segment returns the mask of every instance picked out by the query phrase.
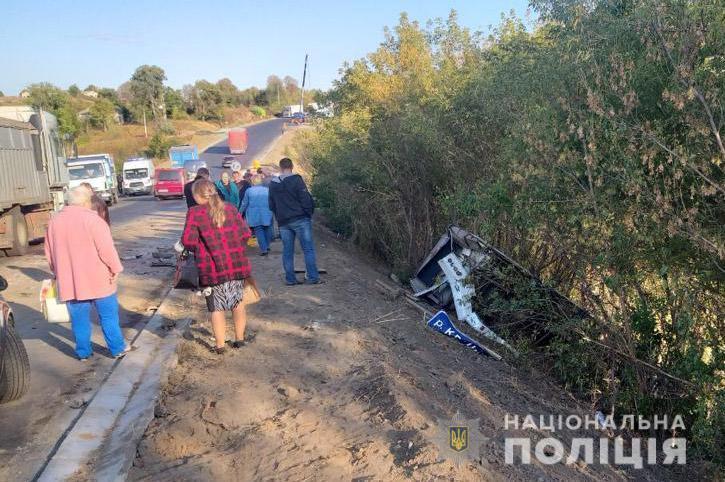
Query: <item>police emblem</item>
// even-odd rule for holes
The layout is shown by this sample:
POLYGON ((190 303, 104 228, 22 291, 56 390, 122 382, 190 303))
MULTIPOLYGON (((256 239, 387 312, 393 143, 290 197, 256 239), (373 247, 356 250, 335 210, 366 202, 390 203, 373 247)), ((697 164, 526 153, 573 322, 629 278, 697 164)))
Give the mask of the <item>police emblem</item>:
POLYGON ((453 450, 457 452, 461 452, 468 449, 468 426, 450 426, 449 429, 449 447, 453 450))
POLYGON ((455 464, 460 466, 466 461, 474 461, 480 458, 480 449, 481 445, 487 438, 482 435, 479 429, 479 419, 468 420, 463 418, 459 412, 457 411, 452 420, 440 419, 436 437, 433 441, 438 448, 441 457, 453 460, 455 464))

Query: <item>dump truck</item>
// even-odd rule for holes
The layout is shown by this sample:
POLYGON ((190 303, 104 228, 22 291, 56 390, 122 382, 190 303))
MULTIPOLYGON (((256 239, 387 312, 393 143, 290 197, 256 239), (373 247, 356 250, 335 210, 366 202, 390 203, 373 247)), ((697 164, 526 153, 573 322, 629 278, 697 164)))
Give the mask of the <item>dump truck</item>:
POLYGON ((246 128, 234 128, 229 130, 228 135, 228 145, 230 154, 242 154, 246 153, 247 148, 248 144, 248 133, 246 128))
POLYGON ((172 168, 183 168, 186 161, 199 160, 198 149, 196 145, 185 144, 185 145, 172 146, 169 150, 169 156, 172 168))
POLYGON ((8 255, 22 255, 27 252, 29 241, 44 236, 51 213, 63 206, 68 188, 69 178, 64 152, 58 133, 58 121, 52 114, 26 106, 0 107, 0 250, 4 250, 8 255))

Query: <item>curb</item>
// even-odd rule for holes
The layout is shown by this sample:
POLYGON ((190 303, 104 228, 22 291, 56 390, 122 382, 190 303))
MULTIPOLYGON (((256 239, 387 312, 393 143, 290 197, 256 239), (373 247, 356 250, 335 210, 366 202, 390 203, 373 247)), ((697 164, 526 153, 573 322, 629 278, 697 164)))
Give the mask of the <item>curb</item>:
POLYGON ((183 330, 189 321, 188 317, 191 292, 187 291, 171 290, 134 342, 136 349, 118 362, 113 371, 69 432, 37 478, 40 482, 64 480, 84 471, 97 455, 101 455, 102 464, 95 468, 93 480, 125 480, 125 475, 133 461, 137 445, 153 415, 154 408, 160 388, 170 369, 176 365, 176 348, 183 330))

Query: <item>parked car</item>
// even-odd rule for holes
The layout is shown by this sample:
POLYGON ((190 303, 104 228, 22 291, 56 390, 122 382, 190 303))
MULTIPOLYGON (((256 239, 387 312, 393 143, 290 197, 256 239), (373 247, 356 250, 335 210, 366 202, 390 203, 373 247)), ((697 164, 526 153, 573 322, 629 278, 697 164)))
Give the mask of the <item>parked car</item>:
POLYGON ((182 198, 184 195, 183 188, 184 190, 185 178, 184 169, 180 168, 166 168, 162 169, 157 169, 156 174, 154 188, 154 194, 157 199, 167 199, 173 197, 182 198))
POLYGON ((187 160, 184 164, 184 169, 186 173, 186 178, 187 182, 192 180, 196 177, 198 169, 203 168, 208 168, 206 161, 199 159, 194 160, 187 160))
POLYGON ((234 156, 228 155, 230 156, 224 156, 223 159, 222 164, 221 164, 223 168, 229 168, 236 159, 236 157, 234 156))
POLYGON ((291 120, 293 124, 301 124, 305 122, 306 120, 306 116, 304 113, 300 112, 296 112, 291 115, 291 120))
MULTIPOLYGON (((30 376, 30 364, 25 346, 15 330, 13 313, 9 305, 0 296, 0 403, 4 403, 21 398, 29 388, 30 376)), ((0 275, 0 291, 5 290, 8 285, 7 280, 0 275)))

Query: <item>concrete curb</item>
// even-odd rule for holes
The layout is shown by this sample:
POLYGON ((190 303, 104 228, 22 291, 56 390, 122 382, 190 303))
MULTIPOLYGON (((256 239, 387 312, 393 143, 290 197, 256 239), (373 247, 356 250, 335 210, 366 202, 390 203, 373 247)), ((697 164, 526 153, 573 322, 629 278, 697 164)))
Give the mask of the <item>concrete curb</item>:
POLYGON ((64 480, 86 469, 88 464, 99 454, 102 464, 94 469, 95 474, 91 478, 95 480, 125 480, 125 475, 135 456, 136 446, 152 417, 159 390, 170 369, 176 364, 176 348, 183 330, 188 322, 189 298, 194 295, 188 291, 171 290, 149 322, 134 342, 136 349, 119 362, 49 461, 37 479, 42 482, 64 480))

